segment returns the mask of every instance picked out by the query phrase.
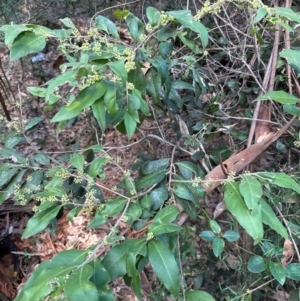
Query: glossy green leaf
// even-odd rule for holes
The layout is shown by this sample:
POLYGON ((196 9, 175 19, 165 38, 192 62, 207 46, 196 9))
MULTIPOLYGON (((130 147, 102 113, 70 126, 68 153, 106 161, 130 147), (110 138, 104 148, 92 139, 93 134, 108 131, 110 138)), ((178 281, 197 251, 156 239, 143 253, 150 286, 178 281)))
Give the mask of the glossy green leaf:
POLYGON ((144 174, 149 175, 147 174, 151 174, 155 172, 165 170, 169 165, 170 159, 168 158, 164 158, 162 159, 151 161, 145 165, 143 165, 141 169, 143 173, 144 174))
POLYGON ((130 35, 134 40, 135 42, 139 42, 140 40, 141 35, 144 34, 144 26, 140 19, 135 16, 131 13, 127 14, 127 15, 125 19, 129 30, 130 35))
POLYGON ((24 239, 32 236, 44 230, 57 215, 60 210, 62 206, 63 205, 56 205, 54 206, 49 208, 37 214, 30 218, 23 233, 22 238, 24 239))
POLYGON ((103 99, 98 99, 92 106, 92 108, 93 114, 97 121, 103 133, 105 131, 106 127, 106 111, 107 111, 102 100, 103 99))
POLYGON ((120 213, 124 208, 127 202, 127 200, 121 197, 115 197, 117 198, 109 199, 105 202, 105 206, 103 210, 102 208, 103 215, 104 214, 109 217, 112 217, 120 213))
POLYGON ((158 31, 157 35, 157 39, 160 41, 166 41, 171 38, 175 38, 176 37, 178 33, 174 28, 167 27, 163 27, 158 31))
POLYGON ((266 7, 261 7, 263 8, 259 8, 256 13, 256 15, 253 20, 252 23, 255 24, 261 21, 267 14, 268 13, 266 7))
POLYGON ((266 268, 266 264, 263 257, 256 255, 250 258, 247 265, 248 270, 253 273, 259 273, 263 272, 266 268))
POLYGON ((51 120, 51 122, 57 122, 70 119, 79 115, 82 110, 92 105, 96 100, 101 98, 104 94, 106 92, 106 88, 105 84, 101 82, 97 82, 81 91, 78 97, 71 104, 67 106, 63 106, 60 110, 51 120))
POLYGON ((300 53, 299 50, 287 49, 285 49, 279 53, 279 56, 286 59, 289 65, 295 70, 297 74, 300 72, 300 65, 299 61, 300 57, 300 53))
POLYGON ((107 18, 103 16, 99 15, 95 18, 96 23, 96 27, 99 29, 103 30, 114 37, 114 38, 118 38, 119 36, 117 28, 114 22, 113 22, 107 18))
POLYGON ((0 157, 2 157, 6 159, 10 159, 12 162, 22 164, 26 163, 26 158, 17 150, 13 148, 9 148, 3 147, 4 148, 0 149, 0 157))
POLYGON ((292 177, 284 173, 261 172, 260 172, 256 174, 266 179, 270 184, 273 184, 283 188, 288 188, 293 190, 300 194, 300 184, 292 177))
POLYGON ((225 246, 225 242, 222 238, 216 237, 215 237, 212 242, 212 246, 213 252, 216 257, 219 257, 223 251, 225 246))
POLYGON ((209 294, 203 291, 189 291, 185 293, 185 298, 186 296, 187 301, 215 301, 215 299, 209 294))
POLYGON ((208 31, 206 27, 201 23, 195 20, 194 19, 190 11, 188 10, 181 10, 177 11, 172 11, 168 12, 169 15, 173 17, 180 23, 185 27, 199 34, 200 34, 200 38, 203 46, 206 47, 208 43, 208 31))
POLYGON ((300 117, 300 108, 295 105, 284 105, 283 108, 284 111, 292 115, 294 115, 298 117, 300 117))
POLYGON ((286 7, 275 7, 273 8, 275 12, 275 13, 282 17, 286 18, 291 21, 295 22, 300 23, 300 17, 299 13, 290 8, 286 7))
POLYGON ((220 234, 221 230, 221 228, 217 222, 217 221, 210 219, 209 221, 209 225, 211 229, 213 232, 213 233, 218 234, 220 234))
POLYGON ((199 176, 199 170, 198 166, 197 166, 193 163, 189 161, 181 161, 175 163, 178 167, 181 173, 184 177, 185 179, 190 180, 195 176, 199 176))
POLYGON ((126 86, 127 78, 127 71, 126 71, 124 62, 120 60, 121 61, 116 61, 108 63, 108 65, 116 75, 122 79, 122 82, 123 86, 126 86))
POLYGON ((238 183, 234 183, 230 182, 231 183, 226 184, 224 198, 227 209, 233 214, 239 223, 247 232, 254 240, 254 243, 257 244, 263 237, 263 231, 261 211, 257 209, 255 213, 251 213, 246 206, 243 200, 243 198, 239 191, 238 183))
MULTIPOLYGON (((108 113, 112 118, 116 116, 119 110, 119 107, 116 100, 116 89, 115 89, 108 87, 103 99, 105 105, 108 113)), ((100 124, 102 131, 104 127, 105 130, 105 125, 103 128, 99 122, 99 120, 97 119, 99 124, 100 124)), ((102 118, 105 118, 105 115, 101 114, 102 118)), ((106 110, 102 109, 105 113, 106 110)))
POLYGON ((50 164, 50 160, 49 156, 47 156, 44 152, 40 152, 33 157, 36 162, 40 164, 45 166, 49 166, 50 164))
POLYGON ((0 186, 2 186, 11 180, 13 176, 14 176, 20 171, 16 168, 9 168, 9 166, 8 165, 0 164, 0 186), (6 167, 6 168, 3 167, 7 166, 6 167))
POLYGON ((136 189, 138 190, 149 187, 153 185, 157 184, 162 181, 165 177, 166 175, 166 171, 164 170, 160 170, 147 175, 139 179, 136 183, 136 189))
POLYGON ((140 218, 140 217, 142 213, 142 209, 139 203, 131 203, 125 213, 124 220, 127 224, 128 225, 130 225, 135 221, 140 218))
POLYGON ((98 301, 98 293, 96 288, 94 284, 89 280, 93 274, 93 268, 89 265, 85 265, 77 269, 68 277, 64 286, 64 291, 67 298, 71 301, 98 301))
POLYGON ((38 124, 43 120, 41 117, 36 117, 29 119, 26 123, 24 127, 25 132, 26 131, 32 128, 38 124))
POLYGON ((94 178, 95 177, 103 173, 103 171, 102 167, 107 163, 107 159, 105 158, 95 158, 97 159, 93 160, 89 166, 88 171, 87 170, 88 175, 94 178))
POLYGON ((135 132, 137 125, 137 123, 128 112, 125 112, 124 119, 125 126, 128 138, 130 140, 135 132))
POLYGON ((159 241, 151 240, 148 245, 148 256, 154 272, 158 278, 163 284, 174 296, 178 295, 180 290, 179 275, 179 271, 178 266, 173 254, 163 242, 159 241))
POLYGON ((248 209, 254 212, 255 212, 258 206, 258 201, 262 195, 263 194, 261 185, 259 181, 257 179, 250 175, 246 174, 242 175, 242 181, 239 186, 240 193, 243 195, 245 203, 248 209))
POLYGON ((13 132, 12 133, 8 133, 8 135, 6 135, 3 142, 4 142, 4 147, 9 148, 13 148, 21 142, 25 142, 27 140, 23 137, 19 136, 17 136, 17 133, 13 132))
POLYGON ((284 268, 282 266, 280 263, 276 263, 272 262, 270 263, 269 264, 269 269, 273 277, 282 285, 284 285, 286 277, 284 268))
POLYGON ((15 187, 15 185, 20 183, 21 182, 26 171, 27 170, 22 170, 15 176, 4 186, 1 187, 0 194, 0 204, 1 204, 6 200, 13 194, 15 187))
POLYGON ((14 41, 10 49, 10 59, 11 61, 16 60, 25 56, 31 53, 36 53, 41 51, 45 48, 46 44, 46 39, 44 35, 35 34, 34 32, 27 31, 25 32, 20 33, 14 41))
POLYGON ((146 14, 150 24, 153 26, 155 26, 159 23, 160 19, 160 15, 161 15, 159 11, 155 8, 150 6, 148 6, 146 10, 146 14))
POLYGON ((137 259, 136 258, 136 254, 129 252, 127 257, 126 266, 127 274, 131 279, 131 286, 133 290, 139 301, 141 301, 143 300, 142 295, 142 288, 141 279, 139 273, 136 268, 136 263, 137 259))
POLYGON ((160 55, 165 59, 169 58, 173 50, 173 43, 172 41, 169 41, 165 42, 161 42, 159 45, 159 49, 158 47, 160 55))
POLYGON ((92 267, 94 271, 94 272, 91 278, 90 279, 95 285, 97 288, 98 289, 102 288, 105 285, 110 281, 110 277, 108 272, 106 270, 103 265, 98 259, 94 259, 90 264, 92 267))
POLYGON ((109 273, 112 281, 119 277, 126 275, 126 266, 127 256, 129 252, 131 252, 137 255, 139 254, 145 256, 147 251, 146 246, 146 241, 143 239, 128 239, 121 244, 115 246, 111 249, 109 251, 103 259, 102 263, 105 268, 109 273))
POLYGON ((240 237, 239 233, 235 231, 229 230, 225 231, 225 232, 223 236, 226 240, 230 242, 234 242, 238 240, 240 237))
POLYGON ((298 263, 290 263, 285 269, 285 273, 286 277, 296 281, 300 281, 300 264, 298 263))
POLYGON ((269 92, 257 98, 256 97, 256 101, 273 100, 282 104, 295 104, 299 102, 300 102, 300 99, 284 91, 271 91, 273 92, 269 92))
POLYGON ((199 46, 199 41, 196 41, 198 40, 188 38, 187 32, 186 32, 181 31, 177 33, 177 35, 180 39, 184 45, 191 49, 191 51, 195 54, 201 54, 202 52, 202 51, 199 46))
POLYGON ((215 236, 215 235, 212 231, 206 230, 204 231, 202 231, 199 236, 204 240, 210 242, 212 242, 214 240, 215 236))
POLYGON ((0 29, 1 32, 2 30, 5 34, 5 44, 8 45, 12 45, 15 39, 23 32, 25 32, 29 30, 27 26, 23 25, 3 25, 0 29))
POLYGON ((284 238, 288 238, 288 233, 286 229, 277 217, 274 212, 270 206, 264 199, 260 199, 261 209, 262 215, 262 219, 263 223, 267 225, 275 231, 284 238))
POLYGON ((180 213, 178 208, 176 206, 172 205, 168 205, 160 210, 156 215, 153 221, 159 221, 163 223, 170 223, 174 221, 178 215, 180 213))
POLYGON ((150 209, 153 204, 153 200, 150 198, 149 194, 147 194, 141 199, 140 203, 142 207, 142 208, 149 209, 150 209))
POLYGON ((174 224, 168 223, 163 223, 160 221, 153 221, 149 227, 148 232, 148 233, 152 233, 155 236, 168 233, 178 233, 183 229, 179 226, 174 224))
POLYGON ((70 164, 77 169, 82 172, 83 172, 83 168, 85 160, 84 156, 81 154, 72 154, 70 158, 70 164))
POLYGON ((155 211, 161 208, 166 200, 169 198, 169 194, 167 189, 164 187, 159 187, 157 188, 152 190, 149 196, 151 196, 150 197, 152 201, 152 205, 151 210, 155 211))
POLYGON ((176 185, 174 189, 173 188, 173 193, 177 196, 183 199, 185 199, 191 201, 195 204, 200 203, 190 190, 186 184, 182 183, 176 183, 176 185))
POLYGON ((15 301, 36 301, 44 299, 47 296, 53 291, 54 287, 48 284, 55 280, 59 287, 65 283, 65 277, 71 273, 76 267, 84 262, 89 251, 75 250, 69 250, 60 252, 49 261, 44 261, 35 269, 33 273, 30 277, 26 282, 21 291, 16 298, 15 301))

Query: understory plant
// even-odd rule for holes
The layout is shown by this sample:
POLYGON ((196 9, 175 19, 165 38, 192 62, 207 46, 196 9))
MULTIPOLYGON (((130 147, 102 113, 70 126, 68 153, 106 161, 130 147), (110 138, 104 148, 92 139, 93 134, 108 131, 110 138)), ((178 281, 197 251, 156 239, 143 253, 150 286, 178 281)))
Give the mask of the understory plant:
MULTIPOLYGON (((152 6, 146 9, 147 24, 128 11, 122 14, 120 22, 127 36, 125 43, 119 36, 120 31, 113 21, 99 14, 94 18, 87 33, 81 33, 70 18, 61 19, 64 29, 51 29, 35 24, 4 25, 1 29, 5 35, 5 43, 10 47, 10 60, 17 60, 41 52, 50 41, 58 41, 61 54, 65 60, 60 66, 60 74, 40 86, 27 87, 28 92, 42 100, 44 109, 52 113, 51 122, 55 123, 57 136, 68 126, 86 119, 95 131, 93 143, 80 145, 81 139, 66 153, 55 155, 37 147, 31 135, 44 121, 41 115, 27 120, 23 118, 1 119, 0 203, 12 198, 17 205, 33 204, 34 214, 27 223, 22 238, 29 238, 45 230, 59 215, 62 210, 68 210, 68 219, 72 219, 83 211, 93 215, 87 229, 96 229, 112 220, 114 224, 105 238, 86 250, 65 250, 39 265, 20 291, 15 301, 54 300, 115 300, 110 283, 120 277, 130 286, 139 300, 143 299, 141 274, 149 263, 158 282, 164 288, 152 299, 159 300, 166 296, 179 300, 214 300, 215 291, 202 288, 204 273, 184 265, 184 260, 190 260, 196 248, 193 244, 186 246, 185 241, 199 237, 210 244, 214 257, 225 265, 230 247, 238 245, 240 240, 239 229, 243 228, 253 240, 248 262, 241 261, 234 267, 252 275, 252 283, 248 283, 235 295, 227 289, 225 295, 238 299, 251 296, 253 291, 250 287, 263 280, 262 276, 281 285, 300 280, 300 265, 284 255, 283 248, 291 248, 299 232, 297 222, 281 214, 282 201, 276 196, 296 196, 300 194, 299 176, 277 171, 246 172, 239 175, 229 173, 221 188, 226 208, 231 213, 231 223, 225 223, 216 220, 203 209, 203 201, 207 196, 203 184, 209 185, 218 179, 204 180, 207 166, 222 164, 232 153, 232 149, 221 147, 207 155, 203 150, 203 144, 214 131, 220 130, 220 124, 202 121, 206 115, 220 116, 220 96, 209 83, 209 72, 202 63, 208 55, 210 15, 221 13, 224 1, 206 2, 194 17, 189 10, 161 12, 152 6), (173 127, 183 139, 183 146, 166 140, 162 134, 150 137, 165 142, 171 149, 170 154, 157 158, 141 157, 135 165, 136 172, 122 169, 121 158, 112 156, 102 143, 107 127, 114 127, 131 139, 145 120, 151 122, 167 114, 173 127), (123 175, 118 187, 106 187, 100 183, 106 178, 105 169, 106 164, 113 164, 123 175), (207 221, 208 229, 201 231, 186 225, 184 215, 195 221, 207 221), (129 238, 118 229, 122 222, 138 234, 136 238, 129 238), (189 285, 186 276, 189 269, 197 271, 194 283, 189 285), (22 153, 23 145, 29 145, 33 151, 26 155, 22 153), (176 157, 177 152, 183 152, 188 158, 181 160, 176 157), (104 197, 106 189, 114 196, 109 198, 104 197), (102 257, 98 256, 100 249, 108 250, 102 257), (271 236, 276 238, 276 244, 268 240, 271 236), (283 265, 282 256, 287 260, 283 265)), ((260 36, 255 24, 264 20, 272 26, 277 23, 292 31, 285 21, 300 23, 299 15, 290 9, 270 8, 260 3, 236 1, 236 5, 246 5, 255 10, 256 16, 252 23, 255 35, 260 36)), ((282 90, 262 95, 258 101, 272 100, 283 105, 284 112, 300 117, 297 98, 282 90)), ((279 55, 298 71, 300 55, 299 50, 282 50, 279 55)), ((244 133, 229 128, 228 132, 241 141, 246 139, 244 133)), ((236 97, 234 85, 229 85, 232 97, 236 97)), ((15 105, 22 109, 21 98, 15 105)), ((300 137, 294 143, 299 146, 300 137)))

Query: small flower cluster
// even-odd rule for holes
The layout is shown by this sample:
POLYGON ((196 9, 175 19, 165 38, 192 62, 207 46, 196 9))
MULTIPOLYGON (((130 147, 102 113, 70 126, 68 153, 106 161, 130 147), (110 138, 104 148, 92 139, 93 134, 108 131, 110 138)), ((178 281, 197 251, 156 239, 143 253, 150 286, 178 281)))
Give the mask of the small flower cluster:
POLYGON ((300 140, 296 140, 298 141, 294 141, 294 146, 299 148, 300 146, 300 140))
POLYGON ((160 20, 159 24, 162 26, 165 26, 171 21, 175 19, 171 16, 167 14, 163 11, 162 11, 160 16, 160 20))
POLYGON ((203 183, 203 179, 200 177, 195 177, 193 180, 192 185, 193 187, 197 187, 199 184, 203 183))
POLYGON ((133 50, 129 48, 126 48, 123 53, 124 59, 125 62, 126 60, 125 67, 126 72, 128 72, 135 69, 136 68, 134 60, 135 56, 133 50))
POLYGON ((62 168, 56 172, 55 175, 55 176, 65 180, 66 179, 70 176, 70 174, 67 169, 63 168, 62 168))

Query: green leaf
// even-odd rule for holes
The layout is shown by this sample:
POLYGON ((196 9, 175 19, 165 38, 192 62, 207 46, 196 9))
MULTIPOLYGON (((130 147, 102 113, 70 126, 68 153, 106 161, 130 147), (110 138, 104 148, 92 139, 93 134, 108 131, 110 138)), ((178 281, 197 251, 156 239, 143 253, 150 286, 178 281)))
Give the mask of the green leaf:
POLYGON ((257 210, 257 212, 251 214, 244 202, 242 196, 239 191, 238 183, 233 183, 229 182, 231 183, 226 184, 224 198, 227 209, 233 214, 239 223, 247 232, 254 240, 256 245, 263 237, 263 233, 262 218, 260 210, 257 210))
POLYGON ((77 169, 82 172, 83 172, 83 168, 85 160, 84 156, 81 154, 72 154, 70 158, 70 164, 77 169))
POLYGON ((177 196, 183 199, 185 199, 191 201, 195 204, 197 204, 199 203, 197 199, 194 195, 190 190, 186 184, 182 183, 176 183, 176 185, 174 189, 173 188, 173 193, 177 196))
POLYGON ((104 83, 100 82, 98 82, 81 91, 79 95, 71 104, 67 106, 63 106, 60 110, 51 120, 51 122, 57 122, 65 120, 68 120, 79 115, 82 110, 92 105, 95 101, 103 96, 106 91, 106 87, 104 83))
POLYGON ((67 279, 64 287, 64 291, 67 298, 71 301, 98 301, 98 294, 97 290, 95 286, 92 282, 88 280, 93 274, 93 268, 89 265, 85 265, 75 270, 67 279))
POLYGON ((206 230, 202 232, 201 232, 199 236, 204 240, 210 242, 212 242, 214 240, 215 236, 215 235, 212 231, 206 230))
POLYGON ((25 131, 26 131, 32 128, 38 124, 43 120, 41 117, 35 117, 33 118, 28 120, 25 125, 24 127, 25 131))
POLYGON ((97 121, 103 133, 105 131, 106 127, 106 107, 105 107, 102 99, 98 99, 92 106, 92 108, 93 114, 97 121))
POLYGON ((129 115, 128 112, 125 112, 124 119, 125 126, 128 138, 130 140, 135 132, 137 125, 137 123, 132 116, 129 115))
POLYGON ((88 172, 87 172, 89 176, 93 178, 97 176, 97 175, 101 175, 103 172, 103 171, 102 167, 107 163, 108 159, 104 158, 96 158, 96 159, 92 161, 90 165, 89 164, 88 172))
POLYGON ((286 229, 282 224, 278 218, 276 216, 274 212, 268 203, 262 198, 261 197, 260 202, 261 206, 262 218, 263 223, 267 225, 275 231, 284 238, 288 238, 288 233, 286 229))
POLYGON ((110 199, 106 201, 104 209, 102 209, 103 214, 109 217, 112 217, 120 213, 124 208, 128 200, 121 197, 115 197, 117 198, 110 199))
POLYGON ((20 33, 27 31, 29 31, 28 27, 24 25, 3 25, 0 29, 0 31, 4 31, 5 35, 5 44, 8 45, 12 45, 15 39, 18 37, 20 33))
POLYGON ((286 18, 291 21, 295 22, 300 23, 300 17, 299 13, 294 11, 290 8, 284 7, 275 7, 271 10, 274 10, 275 13, 282 17, 286 18))
POLYGON ((141 169, 142 173, 146 175, 151 174, 155 172, 165 170, 169 165, 170 159, 168 158, 164 158, 162 159, 151 161, 145 165, 143 165, 141 169))
POLYGON ((91 280, 99 290, 101 288, 110 281, 110 277, 108 272, 106 270, 103 265, 98 259, 94 259, 90 264, 92 267, 94 271, 94 273, 92 277, 90 278, 91 280))
POLYGON ((267 179, 268 182, 283 188, 288 188, 293 190, 300 194, 300 184, 290 176, 284 173, 278 173, 264 172, 260 172, 256 174, 266 179, 267 179))
POLYGON ((224 234, 223 236, 227 241, 232 242, 237 241, 240 237, 239 233, 235 231, 229 230, 227 230, 224 234))
POLYGON ((266 268, 266 265, 264 260, 263 257, 256 255, 250 258, 248 263, 247 266, 248 270, 253 273, 259 273, 263 272, 266 268))
POLYGON ((17 150, 16 149, 3 147, 4 148, 0 149, 0 156, 1 156, 6 159, 9 159, 15 163, 23 164, 26 163, 26 158, 17 150))
POLYGON ((0 186, 2 186, 11 180, 11 178, 19 172, 20 171, 16 168, 9 168, 9 166, 7 166, 7 169, 5 169, 2 167, 6 165, 2 164, 4 165, 0 164, 0 186))
POLYGON ((168 190, 164 187, 159 187, 157 188, 152 190, 150 194, 150 197, 152 201, 153 206, 152 204, 151 210, 155 211, 161 208, 166 200, 168 199, 169 195, 168 190))
POLYGON ((139 274, 136 268, 136 254, 129 252, 127 259, 126 266, 127 274, 130 278, 131 276, 131 286, 136 295, 138 299, 138 300, 142 301, 143 300, 142 295, 142 290, 141 279, 139 274))
POLYGON ((284 91, 271 91, 273 92, 269 92, 257 98, 256 97, 256 101, 273 100, 282 104, 295 104, 299 102, 300 102, 300 99, 284 91))
POLYGON ((286 277, 296 281, 300 281, 300 264, 298 263, 290 263, 285 269, 285 273, 286 277))
POLYGON ((129 31, 130 35, 133 39, 136 42, 140 42, 140 38, 143 33, 144 35, 144 26, 140 19, 135 16, 131 13, 130 14, 129 12, 125 18, 129 31))
POLYGON ((161 56, 165 59, 169 58, 173 50, 173 42, 169 41, 165 42, 161 42, 159 45, 159 52, 161 56))
POLYGON ((180 290, 179 275, 179 271, 178 266, 173 254, 167 247, 163 242, 159 241, 151 240, 148 245, 148 256, 154 272, 158 278, 163 284, 174 296, 178 295, 180 290))
POLYGON ((117 28, 115 24, 110 20, 103 16, 99 15, 95 18, 97 28, 102 30, 113 36, 115 38, 119 38, 119 36, 117 28))
POLYGON ((108 65, 116 75, 122 79, 122 83, 124 87, 126 86, 127 78, 127 71, 126 71, 124 62, 120 60, 121 61, 116 61, 108 63, 108 65))
POLYGON ((23 233, 22 238, 23 239, 28 238, 44 230, 57 215, 60 210, 62 206, 63 205, 56 205, 52 207, 47 209, 46 209, 30 218, 23 233))
POLYGON ((221 229, 218 223, 214 220, 210 219, 209 222, 210 227, 212 231, 216 234, 220 234, 221 233, 221 229))
POLYGON ((16 60, 25 56, 31 53, 34 53, 42 51, 45 48, 46 44, 46 40, 45 36, 37 34, 27 31, 28 32, 23 32, 19 34, 17 38, 14 41, 10 49, 10 59, 11 61, 16 60))
POLYGON ((200 169, 193 163, 189 161, 183 161, 175 163, 178 167, 181 173, 184 177, 185 179, 190 180, 195 176, 204 176, 204 174, 202 174, 200 169))
POLYGON ((168 205, 160 210, 156 215, 153 221, 159 221, 163 223, 170 223, 174 221, 178 215, 180 213, 178 208, 177 207, 172 205, 168 205))
POLYGON ((163 223, 160 221, 153 221, 149 227, 148 232, 148 233, 152 233, 155 236, 168 233, 179 233, 182 228, 179 226, 174 224, 168 223, 163 223))
POLYGON ((285 50, 284 50, 279 53, 280 57, 285 58, 290 66, 295 70, 297 74, 300 72, 300 62, 299 64, 300 56, 300 51, 297 50, 287 49, 285 50))
POLYGON ((286 277, 285 272, 285 271, 281 264, 272 262, 270 263, 269 264, 269 269, 273 277, 282 285, 284 285, 286 277))
POLYGON ((180 39, 184 45, 191 49, 194 54, 198 54, 202 53, 202 51, 199 47, 198 43, 200 43, 196 40, 187 38, 186 35, 188 34, 185 32, 179 32, 177 35, 180 39))
POLYGON ((300 117, 300 108, 295 105, 284 105, 283 108, 284 111, 292 115, 294 115, 298 117, 300 117))
POLYGON ((63 19, 59 19, 66 27, 74 29, 76 28, 74 24, 70 18, 67 17, 63 19))
POLYGON ((225 243, 223 239, 218 237, 215 237, 212 242, 212 246, 213 252, 216 257, 219 257, 223 251, 225 246, 225 243))
POLYGON ((254 212, 257 208, 258 201, 262 195, 263 194, 261 185, 259 181, 253 177, 254 176, 244 174, 243 176, 242 174, 242 181, 239 186, 240 193, 243 195, 245 203, 248 209, 254 212))
POLYGON ((208 31, 206 27, 201 23, 193 19, 193 17, 190 11, 188 10, 181 10, 177 11, 173 11, 167 13, 173 17, 180 23, 185 27, 199 34, 202 42, 202 46, 206 47, 208 43, 208 31))
POLYGON ((50 164, 50 159, 44 152, 40 152, 32 158, 38 163, 45 166, 49 166, 50 164))
POLYGON ((126 224, 129 225, 130 225, 135 221, 140 218, 140 217, 142 213, 142 209, 139 203, 131 203, 125 213, 124 221, 126 221, 126 224))
POLYGON ((67 251, 63 251, 59 253, 49 261, 44 261, 35 269, 33 273, 30 277, 26 282, 21 291, 15 300, 16 301, 34 301, 43 300, 47 296, 53 291, 55 287, 48 284, 55 280, 58 287, 65 283, 66 276, 70 274, 76 267, 78 265, 82 264, 85 260, 87 255, 87 251, 77 250, 69 250, 67 251))
POLYGON ((13 194, 15 187, 15 185, 20 183, 26 170, 22 170, 14 177, 11 180, 8 184, 3 187, 1 187, 0 196, 0 204, 1 204, 6 200, 13 194))
POLYGON ((215 301, 215 299, 209 294, 203 291, 189 291, 185 293, 185 294, 187 301, 215 301))
POLYGON ((137 191, 141 189, 146 188, 159 183, 160 182, 164 179, 166 175, 166 171, 165 170, 161 170, 161 171, 154 172, 143 177, 136 182, 136 187, 137 191))
POLYGON ((252 24, 255 24, 261 21, 267 14, 267 9, 264 7, 260 8, 259 8, 254 19, 253 18, 252 24))
POLYGON ((155 8, 150 6, 148 6, 146 10, 146 14, 150 24, 153 26, 155 26, 159 23, 160 19, 160 15, 161 15, 159 11, 155 8))
MULTIPOLYGON (((107 109, 107 113, 108 113, 111 118, 114 118, 117 114, 119 110, 119 107, 116 100, 116 90, 109 87, 108 87, 103 99, 104 101, 104 103, 107 109)), ((97 119, 99 124, 100 124, 102 131, 104 127, 105 130, 105 125, 103 128, 99 122, 99 120, 97 119)), ((105 118, 105 114, 102 113, 101 116, 104 116, 101 118, 105 118)), ((106 111, 106 110, 102 109, 105 113, 106 111)), ((94 114, 95 116, 95 113, 94 114)))
POLYGON ((17 136, 17 133, 13 132, 11 132, 6 135, 3 142, 4 142, 4 147, 8 148, 9 149, 13 148, 21 142, 25 142, 27 140, 23 137, 19 136, 17 136))
POLYGON ((121 244, 116 246, 109 250, 109 251, 103 259, 102 263, 105 268, 109 273, 112 281, 119 277, 126 275, 126 268, 127 256, 129 252, 131 252, 136 255, 140 255, 145 256, 147 251, 146 246, 146 241, 143 239, 128 239, 121 244))

